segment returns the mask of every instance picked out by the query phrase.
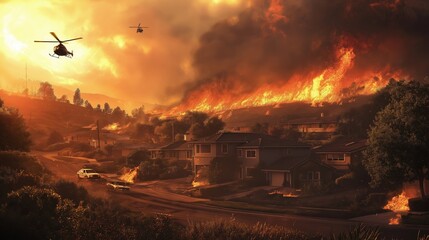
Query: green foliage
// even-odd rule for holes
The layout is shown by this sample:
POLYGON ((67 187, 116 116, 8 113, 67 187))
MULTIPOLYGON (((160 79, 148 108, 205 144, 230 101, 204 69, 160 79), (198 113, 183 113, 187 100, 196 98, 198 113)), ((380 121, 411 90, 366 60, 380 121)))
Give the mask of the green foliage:
POLYGON ((238 160, 234 158, 224 157, 215 157, 211 162, 209 168, 208 179, 211 184, 217 184, 226 182, 234 180, 236 176, 235 176, 239 167, 239 165, 238 160))
POLYGON ((371 177, 371 182, 372 186, 394 186, 400 184, 405 181, 419 180, 421 189, 422 196, 425 196, 424 190, 422 186, 424 178, 429 178, 429 163, 428 159, 429 153, 429 112, 429 86, 420 84, 416 82, 405 83, 400 81, 397 85, 389 90, 390 96, 390 103, 382 110, 377 115, 374 123, 369 132, 369 145, 365 153, 364 165, 371 177))
POLYGON ((5 150, 12 150, 29 151, 30 145, 31 145, 30 134, 27 130, 24 120, 17 110, 9 109, 2 107, 0 110, 0 151, 5 150))
POLYGON ((332 235, 331 240, 374 240, 381 239, 380 234, 378 228, 370 228, 360 224, 355 227, 348 232, 344 233, 341 233, 337 235, 332 235))

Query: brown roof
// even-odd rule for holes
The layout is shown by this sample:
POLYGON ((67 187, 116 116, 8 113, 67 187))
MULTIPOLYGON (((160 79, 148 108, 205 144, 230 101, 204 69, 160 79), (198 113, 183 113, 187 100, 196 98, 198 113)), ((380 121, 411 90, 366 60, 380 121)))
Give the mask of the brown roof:
POLYGON ((314 152, 319 153, 329 153, 334 152, 345 153, 349 153, 359 151, 365 149, 367 145, 367 139, 352 140, 350 139, 342 139, 317 147, 313 148, 314 152))
POLYGON ((165 145, 155 149, 149 149, 152 150, 191 150, 192 148, 191 143, 186 141, 185 141, 181 140, 183 141, 177 141, 167 145, 165 145))
POLYGON ((255 133, 235 132, 220 132, 211 136, 194 141, 194 143, 222 143, 222 142, 226 143, 230 143, 234 142, 239 143, 245 143, 250 141, 256 139, 261 136, 261 134, 255 133))
POLYGON ((258 138, 252 140, 238 147, 239 148, 269 148, 290 147, 305 147, 309 148, 310 146, 306 144, 293 141, 287 141, 279 139, 279 138, 267 135, 262 135, 258 138))

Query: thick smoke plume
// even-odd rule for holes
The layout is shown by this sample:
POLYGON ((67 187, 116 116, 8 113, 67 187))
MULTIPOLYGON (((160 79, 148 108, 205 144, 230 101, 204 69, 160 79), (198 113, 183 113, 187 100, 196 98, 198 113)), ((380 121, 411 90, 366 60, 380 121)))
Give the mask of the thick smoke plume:
MULTIPOLYGON (((283 86, 290 83, 297 88, 306 85, 326 69, 337 65, 344 49, 349 51, 352 61, 336 80, 337 92, 347 92, 351 89, 362 90, 364 86, 359 86, 362 82, 377 81, 394 77, 417 79, 427 79, 429 68, 429 1, 424 0, 270 0, 257 2, 237 16, 217 23, 200 38, 200 46, 194 56, 193 65, 199 80, 187 89, 182 106, 192 107, 193 102, 201 100, 201 94, 223 97, 216 100, 232 103, 234 98, 253 93, 263 86, 283 86)), ((214 100, 210 100, 212 105, 214 100)))

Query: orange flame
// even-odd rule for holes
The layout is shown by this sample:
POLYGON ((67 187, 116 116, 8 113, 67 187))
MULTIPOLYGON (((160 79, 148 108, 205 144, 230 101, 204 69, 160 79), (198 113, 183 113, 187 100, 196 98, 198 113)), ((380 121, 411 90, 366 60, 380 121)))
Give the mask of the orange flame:
POLYGON ((129 183, 134 183, 134 181, 137 175, 139 169, 137 166, 136 168, 132 169, 128 172, 119 177, 119 179, 129 183))
POLYGON ((383 209, 390 210, 394 212, 400 212, 409 211, 408 201, 409 197, 406 194, 404 190, 402 193, 396 196, 392 197, 392 199, 388 201, 389 202, 385 205, 383 209))
POLYGON ((401 215, 400 212, 404 212, 409 211, 408 201, 409 197, 406 195, 405 191, 402 191, 402 193, 396 196, 392 197, 392 199, 388 201, 388 202, 383 208, 383 209, 390 210, 396 213, 395 216, 389 219, 389 225, 395 225, 399 224, 401 219, 401 215))
POLYGON ((390 77, 396 77, 402 75, 398 73, 390 73, 389 69, 385 69, 382 73, 373 72, 363 73, 359 79, 355 79, 350 86, 341 86, 343 79, 348 71, 353 67, 353 63, 355 56, 353 48, 340 48, 337 52, 337 63, 333 66, 329 67, 318 73, 309 73, 306 77, 298 74, 292 76, 284 85, 272 84, 265 84, 249 94, 230 94, 233 92, 239 92, 243 87, 232 81, 228 87, 231 92, 223 94, 221 89, 226 88, 220 82, 214 81, 207 83, 190 93, 187 97, 184 102, 170 110, 166 115, 179 115, 184 112, 188 111, 217 112, 234 109, 258 106, 273 105, 284 103, 300 101, 310 103, 315 106, 323 102, 338 103, 342 101, 344 97, 350 97, 358 95, 365 95, 372 94, 383 87, 386 86, 390 77), (343 90, 347 88, 353 90, 347 93, 343 90), (351 89, 354 85, 356 89, 351 89), (389 78, 382 76, 389 76, 389 78))
POLYGON ((114 131, 119 129, 119 123, 113 123, 108 125, 103 128, 105 130, 114 131))

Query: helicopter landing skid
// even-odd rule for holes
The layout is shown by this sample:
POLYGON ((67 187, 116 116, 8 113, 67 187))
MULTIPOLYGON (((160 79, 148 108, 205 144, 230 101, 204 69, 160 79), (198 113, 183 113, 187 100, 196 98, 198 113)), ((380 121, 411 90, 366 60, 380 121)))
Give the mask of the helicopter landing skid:
POLYGON ((50 54, 48 55, 55 58, 59 58, 59 56, 55 54, 50 54))

